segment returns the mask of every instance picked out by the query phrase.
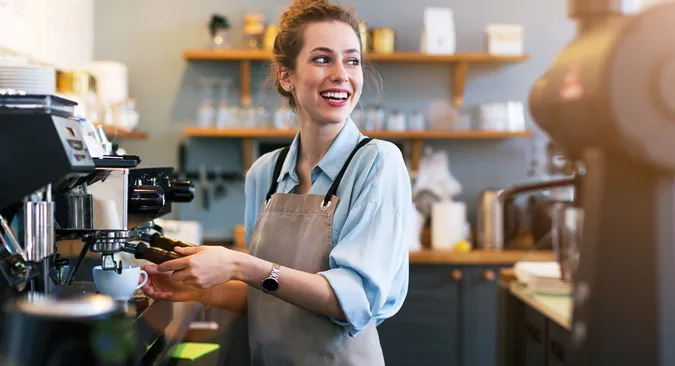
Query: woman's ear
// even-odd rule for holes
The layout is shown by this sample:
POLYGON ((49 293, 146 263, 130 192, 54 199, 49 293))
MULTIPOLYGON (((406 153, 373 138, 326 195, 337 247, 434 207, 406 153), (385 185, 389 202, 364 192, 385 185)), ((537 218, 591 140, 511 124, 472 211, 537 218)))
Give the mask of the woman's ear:
POLYGON ((281 86, 285 91, 290 92, 293 90, 293 86, 290 75, 291 75, 290 71, 287 69, 280 69, 278 73, 279 80, 281 86))

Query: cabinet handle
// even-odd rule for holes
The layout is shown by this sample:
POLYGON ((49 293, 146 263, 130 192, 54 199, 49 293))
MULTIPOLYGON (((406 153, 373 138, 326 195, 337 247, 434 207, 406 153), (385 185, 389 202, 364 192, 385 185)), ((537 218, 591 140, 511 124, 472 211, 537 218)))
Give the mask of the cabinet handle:
POLYGON ((482 278, 483 280, 491 282, 494 281, 495 277, 495 274, 493 270, 487 270, 483 273, 482 278))
POLYGON ((456 270, 458 269, 454 270, 453 270, 450 275, 450 278, 456 281, 458 281, 462 279, 463 275, 461 270, 456 270))
POLYGON ((528 323, 527 323, 525 327, 525 331, 528 336, 532 339, 538 343, 542 343, 542 331, 533 325, 528 323))
POLYGON ((550 344, 550 350, 551 354, 557 358, 560 361, 564 363, 565 361, 565 351, 564 347, 561 343, 551 339, 550 344))

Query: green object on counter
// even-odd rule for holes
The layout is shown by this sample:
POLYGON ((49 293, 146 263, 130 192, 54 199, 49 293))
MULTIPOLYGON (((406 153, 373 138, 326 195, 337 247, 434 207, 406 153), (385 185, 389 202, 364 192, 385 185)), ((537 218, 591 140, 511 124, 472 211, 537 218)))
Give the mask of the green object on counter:
POLYGON ((215 344, 207 343, 198 343, 186 342, 177 345, 173 351, 172 358, 176 359, 180 359, 193 361, 203 356, 219 349, 219 345, 215 344))
POLYGON ((571 295, 549 295, 534 293, 525 286, 521 285, 514 281, 510 286, 510 292, 564 328, 571 330, 570 323, 572 315, 573 303, 571 295))

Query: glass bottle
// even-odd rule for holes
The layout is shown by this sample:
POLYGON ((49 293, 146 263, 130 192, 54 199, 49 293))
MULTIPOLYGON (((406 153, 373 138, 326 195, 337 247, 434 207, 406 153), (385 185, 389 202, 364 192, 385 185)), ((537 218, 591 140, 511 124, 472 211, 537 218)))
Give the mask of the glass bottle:
POLYGON ((217 128, 221 129, 234 127, 236 125, 236 121, 232 112, 229 99, 231 84, 231 79, 226 78, 221 81, 220 86, 220 102, 217 113, 215 123, 217 128))
POLYGON ((200 80, 201 86, 201 100, 198 108, 197 115, 197 124, 199 127, 206 128, 210 127, 213 125, 216 113, 215 104, 213 98, 213 80, 209 78, 203 78, 200 80))

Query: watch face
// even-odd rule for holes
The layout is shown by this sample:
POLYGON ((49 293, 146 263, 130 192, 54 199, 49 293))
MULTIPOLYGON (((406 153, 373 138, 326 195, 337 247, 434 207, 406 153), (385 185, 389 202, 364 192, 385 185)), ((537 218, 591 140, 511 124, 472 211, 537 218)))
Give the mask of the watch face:
POLYGON ((269 278, 267 279, 265 279, 262 284, 263 289, 269 292, 272 292, 277 290, 278 288, 278 283, 276 280, 269 278))

